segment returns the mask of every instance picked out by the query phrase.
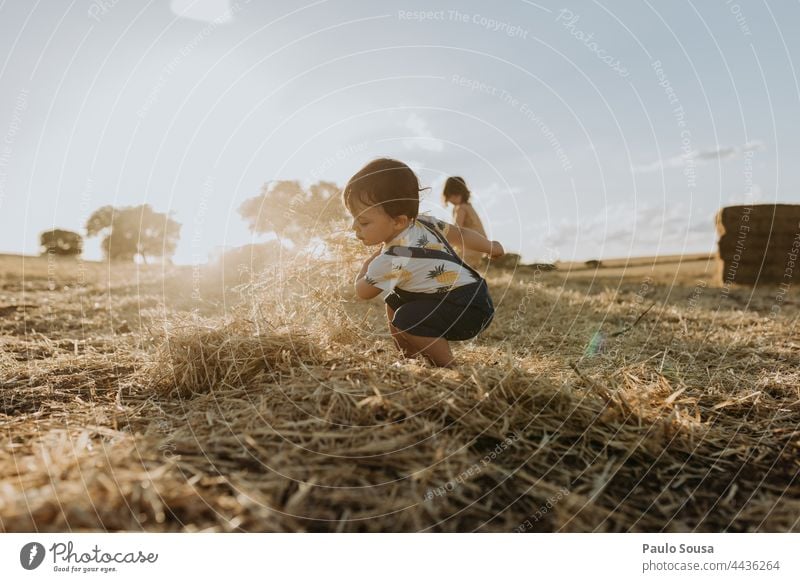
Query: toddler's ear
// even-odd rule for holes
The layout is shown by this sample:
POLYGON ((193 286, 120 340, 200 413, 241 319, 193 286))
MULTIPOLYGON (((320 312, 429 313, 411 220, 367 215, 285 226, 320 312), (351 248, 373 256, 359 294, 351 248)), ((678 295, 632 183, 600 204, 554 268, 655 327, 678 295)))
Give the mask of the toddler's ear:
POLYGON ((404 215, 400 215, 394 218, 396 226, 400 227, 402 226, 403 228, 407 227, 410 223, 410 219, 408 216, 404 215))

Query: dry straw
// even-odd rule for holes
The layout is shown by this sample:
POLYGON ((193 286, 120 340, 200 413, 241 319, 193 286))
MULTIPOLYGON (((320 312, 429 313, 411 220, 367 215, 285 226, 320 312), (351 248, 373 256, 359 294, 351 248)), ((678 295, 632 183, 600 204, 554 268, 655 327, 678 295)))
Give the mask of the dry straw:
MULTIPOLYGON (((271 276, 238 291, 244 302, 215 316, 189 312, 181 299, 126 317, 135 330, 119 336, 103 319, 79 336, 67 318, 49 317, 108 294, 123 303, 131 289, 128 281, 75 290, 49 310, 27 308, 23 321, 0 323, 8 336, 1 365, 4 441, 0 462, 0 525, 3 531, 123 530, 192 531, 799 531, 800 383, 796 305, 787 299, 778 317, 769 317, 769 295, 751 299, 750 312, 725 301, 710 286, 698 296, 694 281, 651 284, 644 306, 638 280, 567 279, 559 273, 490 272, 489 281, 498 309, 494 324, 477 340, 456 347, 459 368, 441 371, 416 360, 400 360, 385 331, 381 305, 355 302, 350 285, 357 253, 343 241, 336 255, 318 258, 299 255, 271 276), (598 329, 608 331, 603 347, 585 356, 586 344, 598 329), (47 337, 29 331, 48 322, 47 337)), ((162 300, 163 284, 156 280, 138 287, 144 306, 162 300)), ((26 302, 44 306, 45 291, 26 295, 26 302)))

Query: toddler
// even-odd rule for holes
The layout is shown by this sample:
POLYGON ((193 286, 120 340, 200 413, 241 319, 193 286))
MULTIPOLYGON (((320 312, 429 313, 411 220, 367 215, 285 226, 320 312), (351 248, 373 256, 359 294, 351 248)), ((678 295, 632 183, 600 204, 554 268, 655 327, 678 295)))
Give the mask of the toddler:
POLYGON ((492 320, 494 309, 485 280, 455 252, 452 245, 497 257, 505 254, 500 242, 488 240, 479 233, 440 221, 430 216, 418 216, 420 187, 417 177, 407 165, 397 160, 382 158, 368 163, 349 180, 343 191, 344 204, 353 218, 352 227, 358 239, 368 246, 378 246, 377 250, 365 261, 355 280, 356 293, 360 299, 371 299, 384 292, 389 329, 398 348, 408 357, 423 355, 436 366, 451 367, 455 363, 448 341, 461 341, 473 338, 486 328, 492 320))

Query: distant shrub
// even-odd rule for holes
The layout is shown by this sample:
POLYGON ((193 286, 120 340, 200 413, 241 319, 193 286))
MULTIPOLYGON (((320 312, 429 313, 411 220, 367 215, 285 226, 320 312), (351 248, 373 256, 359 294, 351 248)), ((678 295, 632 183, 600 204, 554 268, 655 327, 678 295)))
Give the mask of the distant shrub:
POLYGON ((61 256, 76 256, 81 254, 83 249, 83 238, 77 233, 70 231, 58 229, 52 229, 54 230, 42 232, 40 236, 40 244, 42 248, 42 255, 50 254, 50 253, 61 256))
POLYGON ((507 253, 502 256, 498 258, 494 259, 488 259, 490 264, 495 267, 512 269, 517 267, 520 263, 521 258, 519 254, 511 253, 507 253))

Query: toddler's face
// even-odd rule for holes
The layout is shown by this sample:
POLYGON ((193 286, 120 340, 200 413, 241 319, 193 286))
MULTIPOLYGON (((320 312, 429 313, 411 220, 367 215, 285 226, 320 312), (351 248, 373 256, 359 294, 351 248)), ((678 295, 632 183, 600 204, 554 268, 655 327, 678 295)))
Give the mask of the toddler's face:
POLYGON ((389 242, 408 225, 407 217, 393 218, 380 206, 376 206, 366 207, 357 206, 352 209, 353 219, 351 227, 354 231, 358 239, 368 246, 389 242))

